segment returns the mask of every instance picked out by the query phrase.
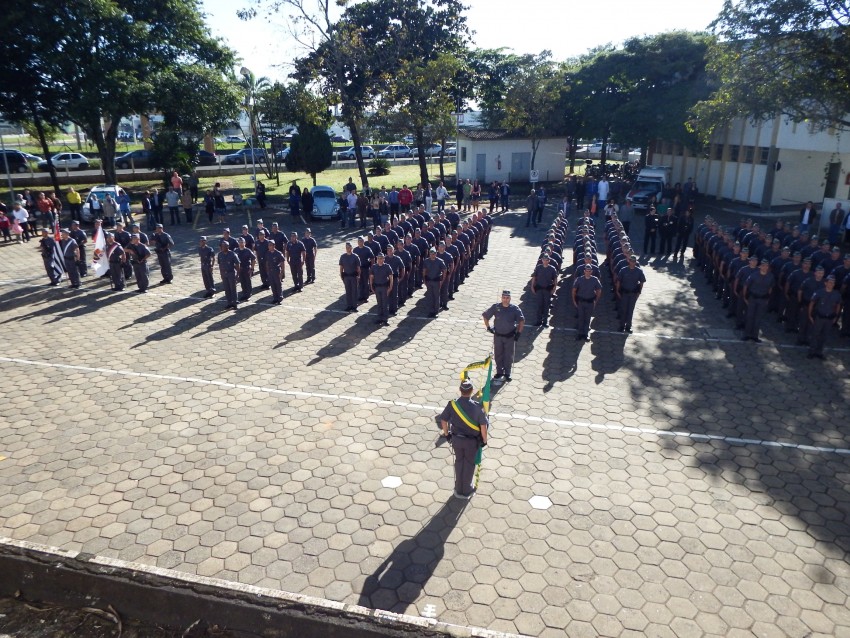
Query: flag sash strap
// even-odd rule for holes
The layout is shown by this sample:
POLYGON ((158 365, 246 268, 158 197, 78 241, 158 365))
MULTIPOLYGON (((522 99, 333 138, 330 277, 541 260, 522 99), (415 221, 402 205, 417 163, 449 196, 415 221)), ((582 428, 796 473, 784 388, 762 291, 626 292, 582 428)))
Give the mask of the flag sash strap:
POLYGON ((465 424, 476 432, 480 432, 480 427, 472 421, 469 417, 454 399, 451 403, 454 410, 457 415, 465 424))

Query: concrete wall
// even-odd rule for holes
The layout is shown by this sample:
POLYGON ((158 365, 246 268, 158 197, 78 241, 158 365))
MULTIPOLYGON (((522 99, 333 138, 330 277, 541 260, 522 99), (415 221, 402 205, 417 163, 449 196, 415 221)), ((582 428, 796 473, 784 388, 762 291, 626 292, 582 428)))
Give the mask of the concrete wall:
MULTIPOLYGON (((457 162, 459 178, 473 180, 482 176, 485 183, 492 181, 529 182, 529 172, 527 168, 515 169, 514 154, 532 154, 531 141, 527 139, 489 140, 471 140, 461 135, 458 143, 457 162), (484 155, 484 175, 480 176, 476 174, 478 154, 484 155), (467 155, 464 160, 464 147, 467 155)), ((566 138, 551 138, 540 141, 535 160, 535 169, 539 171, 541 181, 562 181, 565 174, 566 138)))

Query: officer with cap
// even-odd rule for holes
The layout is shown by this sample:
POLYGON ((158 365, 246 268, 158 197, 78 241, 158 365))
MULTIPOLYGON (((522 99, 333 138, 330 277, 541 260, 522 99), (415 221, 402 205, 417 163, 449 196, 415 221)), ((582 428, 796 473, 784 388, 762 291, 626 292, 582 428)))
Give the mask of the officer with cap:
POLYGON ((237 248, 235 252, 240 264, 239 271, 239 281, 241 290, 240 301, 247 301, 253 294, 252 279, 256 263, 256 257, 253 251, 247 247, 247 242, 244 236, 240 236, 237 240, 237 248))
POLYGON ((261 281, 261 289, 266 290, 270 287, 267 266, 267 259, 270 247, 273 243, 268 240, 265 229, 260 229, 257 236, 253 249, 254 250, 261 281))
POLYGON ((353 252, 353 248, 351 242, 346 242, 345 247, 345 253, 339 258, 340 275, 344 285, 346 304, 345 310, 349 312, 357 312, 358 290, 358 281, 360 276, 361 266, 359 257, 353 252))
POLYGON ((106 251, 108 263, 109 273, 112 283, 112 289, 115 291, 121 291, 125 288, 124 267, 124 263, 126 259, 125 253, 123 247, 115 239, 113 233, 106 233, 105 237, 106 245, 106 251))
POLYGON ((429 317, 436 317, 440 307, 440 294, 442 283, 447 274, 447 268, 445 262, 437 257, 437 250, 433 247, 429 249, 428 258, 423 260, 422 269, 422 277, 425 283, 426 288, 425 297, 428 302, 429 317))
POLYGON ((478 448, 487 445, 488 437, 488 420, 482 406, 471 398, 474 388, 472 382, 465 378, 460 385, 460 398, 449 401, 440 416, 442 434, 452 446, 455 459, 455 482, 454 497, 468 499, 472 496, 473 489, 472 485, 478 448))
POLYGON ((150 250, 146 245, 141 243, 141 239, 140 234, 135 233, 131 235, 131 242, 125 252, 131 263, 133 270, 138 292, 145 293, 149 285, 148 260, 151 254, 150 250))
POLYGON ((237 309, 238 305, 237 298, 237 281, 239 272, 240 262, 236 253, 230 250, 230 244, 225 238, 220 241, 220 252, 218 257, 219 269, 227 302, 226 309, 237 309))
POLYGON ((768 259, 762 259, 757 271, 749 275, 743 290, 743 298, 746 305, 745 330, 742 341, 752 340, 760 344, 759 333, 761 322, 767 311, 769 300, 776 280, 770 269, 770 263, 768 259))
POLYGON ((71 222, 70 237, 76 241, 79 251, 80 257, 77 265, 79 274, 82 277, 87 276, 87 268, 85 246, 88 240, 86 233, 79 226, 79 222, 75 220, 71 222))
POLYGON ((636 255, 632 254, 628 258, 627 267, 621 270, 618 274, 615 287, 615 292, 620 308, 620 332, 632 333, 632 324, 634 309, 638 298, 646 281, 645 275, 638 264, 636 255))
POLYGON ((303 278, 304 276, 304 260, 306 249, 303 243, 299 240, 296 232, 290 233, 290 241, 285 244, 285 253, 289 264, 294 286, 295 292, 301 292, 304 284, 303 278))
POLYGON ((214 296, 216 291, 213 275, 213 269, 215 261, 215 253, 212 247, 208 246, 206 235, 199 238, 199 245, 198 252, 200 260, 202 279, 205 291, 204 298, 210 298, 214 296))
POLYGON ((389 309, 391 317, 397 314, 399 305, 403 300, 400 296, 400 291, 404 280, 405 270, 404 263, 400 256, 395 253, 395 249, 393 245, 387 245, 385 262, 392 270, 392 277, 393 283, 391 292, 389 294, 389 309))
POLYGON ((39 243, 39 248, 42 258, 44 267, 49 278, 52 286, 58 285, 61 274, 61 270, 57 273, 53 267, 53 256, 56 243, 55 239, 50 234, 48 228, 42 228, 42 237, 39 243))
POLYGON ((572 300, 577 309, 578 315, 576 327, 577 333, 576 340, 589 341, 590 325, 594 310, 602 292, 601 283, 597 277, 593 276, 593 267, 588 264, 583 267, 583 276, 575 278, 572 290, 572 300))
POLYGON ((501 302, 493 305, 482 314, 484 325, 487 331, 494 335, 494 357, 496 365, 496 374, 494 379, 498 380, 504 377, 507 382, 512 381, 511 374, 515 353, 515 343, 519 339, 525 324, 524 315, 519 307, 511 303, 511 294, 509 290, 502 290, 501 302), (491 317, 493 321, 493 326, 489 325, 491 317))
POLYGON ((285 256, 277 247, 276 243, 272 241, 268 241, 268 251, 266 259, 267 277, 273 296, 272 303, 279 305, 282 301, 282 280, 285 276, 284 271, 285 256))
POLYGON ((173 280, 173 275, 171 261, 171 249, 174 245, 174 241, 169 234, 164 232, 164 228, 162 224, 158 223, 155 228, 153 239, 153 244, 161 270, 162 278, 161 284, 171 284, 173 280))
POLYGON ((809 332, 813 324, 809 317, 809 313, 810 303, 814 295, 814 293, 824 288, 824 270, 822 266, 817 266, 813 275, 810 274, 803 282, 798 291, 798 296, 800 305, 799 332, 797 342, 798 345, 809 345, 809 332))
POLYGON ((316 279, 315 263, 317 255, 317 243, 312 234, 311 228, 307 228, 304 232, 304 236, 301 241, 305 248, 305 254, 306 276, 307 274, 306 284, 315 283, 316 279))
POLYGON ((369 292, 369 275, 370 269, 374 262, 375 255, 369 247, 365 245, 365 237, 362 236, 357 238, 357 246, 353 248, 353 253, 360 259, 360 277, 358 283, 359 301, 364 302, 368 300, 369 292))
MULTIPOLYGON (((61 234, 60 247, 62 251, 65 269, 68 274, 70 281, 70 287, 75 289, 80 287, 80 276, 77 263, 79 260, 79 249, 75 240, 71 238, 69 229, 62 229, 61 234)), ((112 268, 110 262, 110 272, 112 268)))
POLYGON ((544 253, 541 259, 541 263, 536 266, 531 279, 531 291, 537 298, 538 321, 536 326, 548 327, 548 320, 552 294, 557 282, 558 275, 558 271, 551 263, 550 254, 544 253))
POLYGON ((382 325, 388 325, 389 300, 389 296, 393 291, 394 280, 392 268, 384 262, 384 254, 380 252, 377 256, 377 263, 372 266, 370 270, 370 286, 371 290, 376 296, 378 316, 377 324, 382 325))
POLYGON ((809 330, 811 341, 808 358, 817 358, 824 359, 823 351, 825 339, 830 325, 836 323, 841 302, 841 295, 835 288, 835 277, 831 275, 824 280, 824 287, 813 293, 808 309, 808 320, 811 326, 809 330))

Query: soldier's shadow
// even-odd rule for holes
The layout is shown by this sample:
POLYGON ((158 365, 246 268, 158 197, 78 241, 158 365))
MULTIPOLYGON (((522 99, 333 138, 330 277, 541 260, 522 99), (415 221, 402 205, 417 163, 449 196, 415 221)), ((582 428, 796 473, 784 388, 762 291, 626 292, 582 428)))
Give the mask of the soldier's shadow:
MULTIPOLYGON (((417 310, 418 302, 399 323, 395 325, 387 335, 376 347, 376 351, 369 356, 369 360, 373 360, 385 353, 393 351, 412 341, 421 327, 424 318, 411 312, 417 310)), ((398 311, 402 312, 403 308, 398 311)))
MULTIPOLYGON (((307 366, 313 366, 327 358, 339 356, 358 345, 362 340, 370 335, 376 328, 374 324, 375 317, 366 312, 361 312, 353 324, 346 329, 343 333, 335 337, 324 346, 317 351, 313 359, 307 362, 307 366)), ((279 346, 286 345, 283 341, 279 346)))
POLYGON ((542 392, 547 393, 553 389, 555 385, 572 377, 577 370, 577 363, 586 341, 576 341, 576 331, 559 329, 551 331, 546 347, 546 355, 542 369, 542 378, 546 382, 542 392))
POLYGON ((247 320, 265 311, 270 310, 273 306, 255 303, 255 304, 244 305, 235 311, 231 310, 226 310, 223 306, 219 305, 214 309, 220 312, 227 312, 226 316, 219 321, 209 324, 203 331, 191 336, 192 340, 193 339, 202 337, 210 333, 219 331, 236 326, 240 322, 247 320))
MULTIPOLYGON (((20 287, 0 295, 0 307, 5 311, 10 311, 15 309, 25 307, 31 307, 38 304, 49 303, 58 295, 44 294, 54 291, 62 295, 62 291, 52 287, 45 288, 44 286, 27 286, 25 287, 20 287)), ((14 317, 3 321, 2 323, 7 323, 21 320, 21 317, 14 317)), ((28 318, 33 316, 31 311, 23 318, 28 318)))
POLYGON ((136 324, 153 322, 163 318, 169 315, 206 300, 193 296, 186 298, 178 299, 164 304, 148 314, 133 320, 133 321, 118 328, 120 331, 131 327, 136 324))
POLYGON ((173 337, 181 335, 190 330, 198 326, 202 323, 220 314, 223 308, 217 304, 211 304, 201 307, 198 311, 146 336, 143 341, 130 346, 130 349, 137 349, 155 341, 163 341, 173 337))
POLYGON ((280 348, 286 345, 287 343, 311 338, 328 328, 348 315, 349 313, 343 310, 344 306, 344 296, 338 301, 333 302, 318 312, 304 323, 299 329, 284 337, 282 341, 274 346, 274 350, 280 348))
POLYGON ((446 543, 450 534, 457 525, 462 514, 469 501, 450 498, 422 529, 413 537, 400 542, 374 572, 366 578, 359 596, 358 604, 364 607, 404 613, 409 603, 416 600, 433 574, 436 567, 444 557, 446 543))
POLYGON ((591 350, 593 357, 591 367, 596 373, 594 380, 597 385, 604 382, 606 375, 613 374, 625 364, 625 355, 624 350, 628 339, 626 334, 612 333, 602 334, 598 332, 592 333, 591 350))

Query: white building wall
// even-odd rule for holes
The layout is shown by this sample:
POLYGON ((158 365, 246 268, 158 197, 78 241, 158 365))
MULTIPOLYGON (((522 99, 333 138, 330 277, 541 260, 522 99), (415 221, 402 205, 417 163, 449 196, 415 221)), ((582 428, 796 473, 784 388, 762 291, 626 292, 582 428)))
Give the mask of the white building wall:
MULTIPOLYGON (((476 179, 477 155, 482 153, 485 157, 484 162, 485 174, 483 180, 488 183, 492 181, 529 182, 529 174, 525 171, 516 175, 512 170, 512 157, 514 153, 532 153, 531 141, 527 139, 487 140, 473 140, 465 138, 461 135, 458 144, 457 162, 459 179, 476 179), (464 147, 466 150, 464 160, 464 147)), ((561 181, 565 178, 566 138, 551 138, 540 141, 535 160, 535 169, 539 171, 541 181, 561 181)))

